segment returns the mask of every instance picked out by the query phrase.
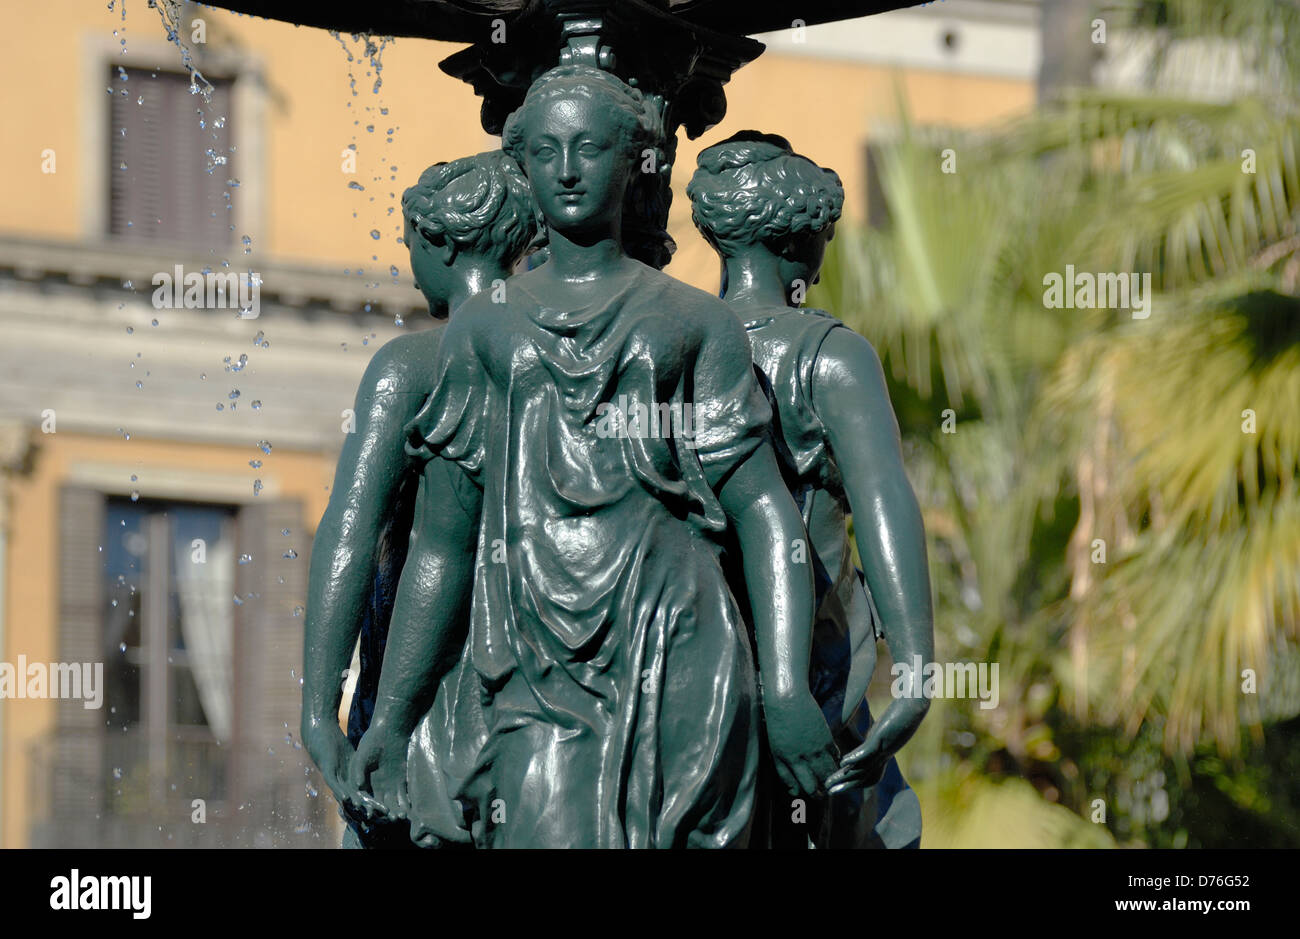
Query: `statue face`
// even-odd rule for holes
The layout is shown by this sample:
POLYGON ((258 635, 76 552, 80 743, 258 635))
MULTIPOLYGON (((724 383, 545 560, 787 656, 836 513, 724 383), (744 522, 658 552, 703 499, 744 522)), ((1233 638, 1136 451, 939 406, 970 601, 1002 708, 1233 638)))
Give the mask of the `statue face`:
POLYGON ((409 248, 411 268, 417 286, 428 302, 432 313, 438 316, 447 316, 449 299, 453 291, 453 278, 457 275, 450 263, 451 252, 447 246, 432 243, 422 235, 407 220, 404 239, 409 248))
POLYGON ((534 110, 525 134, 526 144, 524 168, 540 210, 551 228, 567 235, 607 234, 617 221, 632 168, 623 149, 623 141, 619 129, 599 102, 583 97, 559 97, 534 110))

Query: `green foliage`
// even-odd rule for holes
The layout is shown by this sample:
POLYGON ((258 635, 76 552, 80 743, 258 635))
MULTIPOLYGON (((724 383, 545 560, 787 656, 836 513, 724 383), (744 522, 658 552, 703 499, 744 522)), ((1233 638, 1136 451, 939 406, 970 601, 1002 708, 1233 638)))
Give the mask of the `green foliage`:
MULTIPOLYGON (((1001 704, 985 712, 970 701, 937 703, 903 764, 933 798, 926 844, 1093 844, 1098 826, 1123 843, 1172 846, 1238 843, 1247 828, 1266 844, 1300 844, 1300 798, 1275 741, 1294 739, 1300 704, 1300 255, 1300 116, 1294 94, 1209 103, 1086 91, 980 139, 937 138, 907 125, 879 159, 889 222, 880 230, 842 230, 832 244, 826 274, 810 303, 831 309, 875 344, 884 362, 930 540, 939 659, 1000 662, 1001 704), (1044 276, 1073 270, 1149 274, 1155 292, 1147 320, 1122 309, 1051 309, 1044 303, 1044 276), (958 173, 943 173, 941 150, 958 152, 958 173), (1099 798, 1106 806, 1104 826, 1090 821, 1099 798), (964 822, 976 809, 1003 823, 964 822)), ((1226 36, 1296 16, 1294 6, 1273 17, 1251 2, 1240 16, 1163 4, 1168 29, 1211 23, 1226 36)))

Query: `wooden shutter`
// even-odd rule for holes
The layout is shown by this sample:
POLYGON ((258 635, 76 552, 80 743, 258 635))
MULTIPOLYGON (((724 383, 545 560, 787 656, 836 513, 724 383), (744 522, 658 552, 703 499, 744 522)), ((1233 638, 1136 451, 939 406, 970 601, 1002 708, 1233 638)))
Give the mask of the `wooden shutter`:
POLYGON ((302 687, 303 629, 310 547, 300 503, 288 501, 260 501, 244 508, 239 514, 239 554, 250 554, 253 560, 237 569, 236 588, 243 601, 239 608, 235 646, 236 675, 235 716, 238 764, 233 775, 235 802, 248 804, 247 829, 255 846, 275 846, 303 842, 294 830, 306 822, 320 829, 328 796, 322 793, 312 798, 306 788, 311 762, 304 749, 286 740, 299 741, 302 687))
MULTIPOLYGON (((58 661, 70 663, 103 662, 103 544, 105 521, 105 500, 102 492, 78 487, 66 487, 60 491, 58 558, 58 661)), ((104 711, 85 708, 82 699, 59 699, 56 704, 56 731, 50 741, 47 770, 49 823, 48 837, 61 848, 95 843, 94 827, 81 823, 103 812, 103 731, 104 711)))
POLYGON ((214 87, 210 103, 191 91, 188 74, 159 70, 125 68, 125 82, 116 66, 110 68, 111 99, 109 161, 109 234, 128 240, 174 243, 189 247, 228 246, 235 241, 226 194, 235 192, 227 184, 235 175, 234 155, 230 153, 232 120, 232 82, 210 78, 214 87), (217 165, 208 151, 228 161, 217 165))

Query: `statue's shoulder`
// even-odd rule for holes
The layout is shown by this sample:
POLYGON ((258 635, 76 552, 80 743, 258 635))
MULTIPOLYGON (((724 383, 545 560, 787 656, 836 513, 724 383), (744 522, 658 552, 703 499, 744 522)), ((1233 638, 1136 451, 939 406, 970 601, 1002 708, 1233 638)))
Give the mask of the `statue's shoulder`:
POLYGON ((743 315, 745 328, 755 342, 776 342, 786 345, 801 346, 811 346, 813 354, 827 337, 840 332, 853 333, 839 319, 827 311, 815 308, 765 307, 746 310, 743 315))
POLYGON ((521 277, 526 275, 517 275, 506 280, 503 288, 500 285, 486 288, 472 295, 459 304, 452 312, 447 327, 448 334, 454 335, 466 329, 477 325, 479 320, 488 315, 500 314, 507 304, 505 301, 513 295, 521 277))
POLYGON ((525 275, 517 275, 507 279, 504 284, 486 288, 464 300, 453 310, 443 331, 440 345, 444 347, 447 355, 456 356, 471 352, 478 354, 491 336, 509 335, 514 331, 506 320, 515 313, 520 305, 526 301, 526 292, 520 288, 519 278, 525 275))
POLYGON ((883 370, 878 352, 868 339, 835 319, 834 324, 839 327, 827 331, 817 346, 816 355, 816 365, 818 376, 822 382, 842 382, 847 375, 859 382, 878 377, 883 387, 883 370))
POLYGON ((650 302, 678 330, 690 326, 697 328, 701 336, 723 333, 741 335, 743 331, 733 310, 718 297, 684 282, 671 275, 647 265, 641 265, 643 269, 641 273, 642 283, 651 288, 646 291, 650 302))
POLYGON ((844 326, 841 320, 829 311, 819 308, 803 307, 792 311, 801 316, 809 317, 811 322, 824 322, 828 325, 833 326, 844 326))
POLYGON ((431 327, 399 335, 382 346, 371 359, 359 389, 362 394, 375 395, 404 393, 421 394, 427 392, 431 366, 440 347, 446 326, 445 321, 438 321, 431 327))

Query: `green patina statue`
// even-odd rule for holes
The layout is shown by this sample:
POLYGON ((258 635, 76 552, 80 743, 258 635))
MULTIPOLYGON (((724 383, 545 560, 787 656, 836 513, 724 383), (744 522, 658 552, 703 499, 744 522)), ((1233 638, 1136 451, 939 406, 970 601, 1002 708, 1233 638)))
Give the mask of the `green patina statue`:
POLYGON ((479 846, 726 846, 746 844, 752 821, 762 727, 775 771, 788 790, 811 798, 836 770, 835 744, 808 685, 813 599, 812 569, 792 549, 807 537, 766 433, 771 413, 754 375, 744 332, 725 304, 625 255, 621 239, 623 197, 647 150, 662 145, 659 104, 604 70, 573 64, 543 74, 504 129, 504 148, 521 163, 547 227, 549 260, 460 305, 435 353, 430 396, 409 428, 409 451, 425 461, 410 549, 401 575, 373 719, 357 750, 348 782, 352 797, 383 815, 411 818, 413 837, 425 845, 472 842, 479 846), (756 680, 746 631, 718 557, 727 534, 736 539, 748 595, 757 596, 753 627, 761 684, 756 680))
MULTIPOLYGON (((421 408, 433 383, 432 367, 444 331, 439 327, 399 337, 386 345, 373 358, 359 388, 354 409, 356 429, 345 438, 328 507, 317 530, 312 557, 306 627, 302 737, 349 822, 348 844, 410 846, 408 827, 399 819, 390 825, 345 781, 354 749, 370 722, 397 581, 405 562, 420 472, 404 451, 405 428, 421 408), (337 719, 344 677, 359 639, 360 669, 345 738, 337 719)), ((430 167, 403 196, 405 236, 415 280, 428 302, 432 316, 441 319, 475 293, 502 283, 542 229, 531 194, 517 164, 501 151, 495 151, 430 167)))
MULTIPOLYGON (((876 636, 884 636, 895 662, 933 659, 932 607, 921 515, 902 463, 898 431, 878 357, 869 343, 824 311, 800 308, 806 289, 815 283, 845 197, 838 175, 793 152, 782 138, 747 131, 704 151, 688 189, 696 225, 723 260, 723 296, 743 322, 772 403, 774 436, 788 484, 799 503, 812 544, 819 589, 813 655, 813 689, 846 756, 831 782, 831 799, 813 840, 824 846, 902 846, 919 842, 920 816, 915 797, 905 786, 891 757, 916 731, 930 703, 923 697, 896 698, 874 725, 864 697, 876 663, 876 636), (851 513, 867 589, 853 562, 845 521, 851 513)), ((789 812, 777 811, 773 830, 778 833, 789 812)))
POLYGON ((645 4, 583 12, 560 2, 534 11, 556 34, 467 49, 452 69, 485 94, 484 117, 503 133, 503 151, 431 167, 403 197, 413 272, 434 313, 450 323, 385 345, 367 371, 313 552, 305 648, 303 738, 349 824, 344 844, 367 847, 909 846, 919 841, 919 808, 891 758, 925 716, 925 699, 896 699, 874 725, 864 703, 879 635, 902 661, 933 658, 929 588, 919 510, 901 467, 897 429, 874 350, 826 313, 798 309, 804 285, 815 280, 843 198, 836 176, 793 154, 783 140, 748 134, 706 151, 691 189, 697 224, 724 257, 725 303, 659 272, 673 247, 665 229, 676 126, 697 135, 725 110, 720 84, 761 45, 680 22, 645 4), (336 723, 343 677, 359 640, 361 669, 345 736, 336 723), (854 565, 844 525, 853 508, 866 585, 854 565), (665 43, 658 57, 635 43, 639 23, 665 43), (612 35, 629 55, 619 59, 605 40, 612 35), (545 70, 557 42, 562 65, 545 70))

